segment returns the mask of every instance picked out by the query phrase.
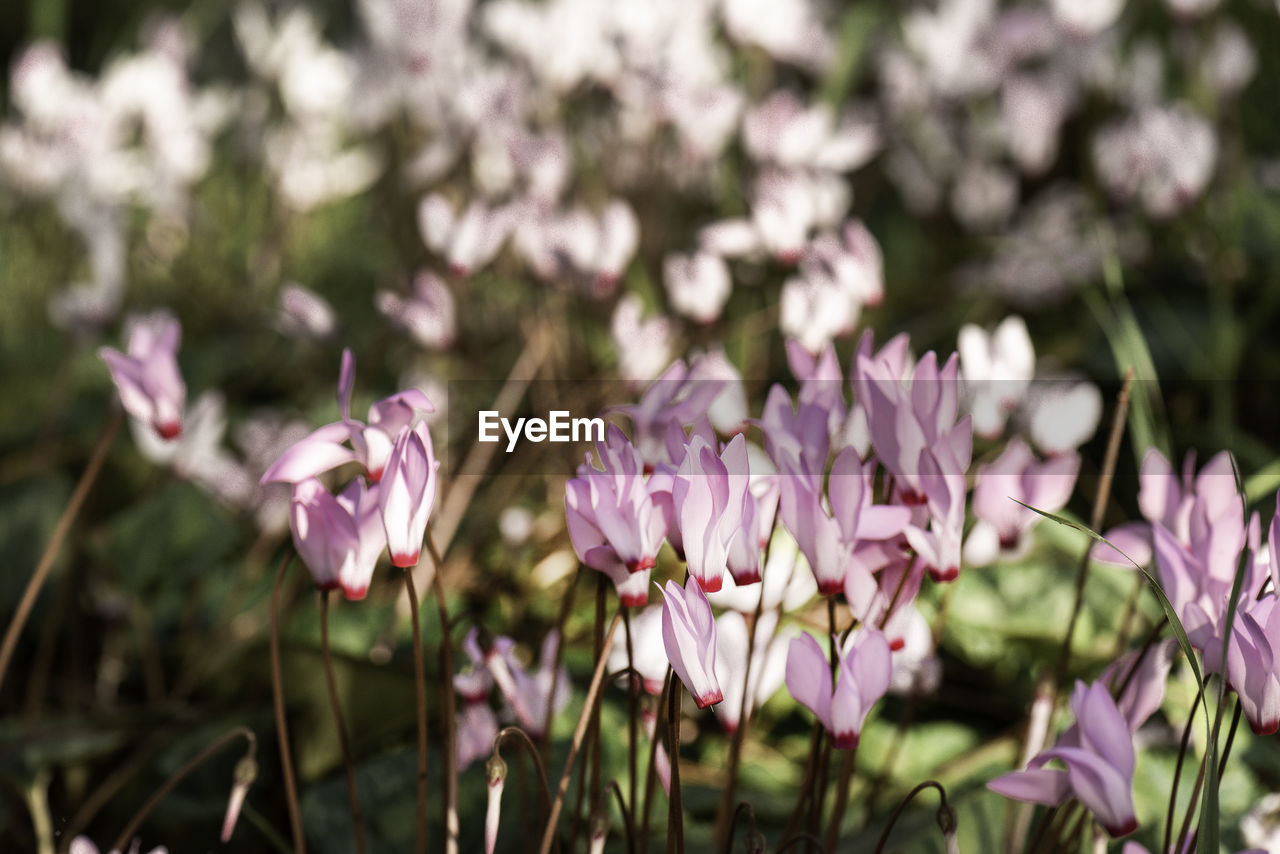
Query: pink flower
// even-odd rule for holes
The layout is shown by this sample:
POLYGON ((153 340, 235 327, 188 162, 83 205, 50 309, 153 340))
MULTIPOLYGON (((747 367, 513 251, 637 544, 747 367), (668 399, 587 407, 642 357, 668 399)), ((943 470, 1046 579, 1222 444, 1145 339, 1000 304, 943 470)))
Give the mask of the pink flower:
POLYGON ((745 438, 739 433, 718 456, 701 436, 691 437, 684 460, 675 474, 672 487, 673 521, 678 529, 689 572, 706 593, 720 590, 734 541, 743 537, 754 538, 756 531, 743 529, 747 505, 754 507, 754 501, 748 490, 750 475, 748 469, 745 438))
POLYGON ((181 340, 181 326, 172 315, 163 310, 149 315, 132 319, 129 325, 128 355, 107 346, 99 350, 99 355, 107 365, 119 393, 122 406, 131 417, 149 425, 164 439, 172 440, 181 434, 186 389, 176 361, 176 352, 181 340))
POLYGON ((417 389, 405 390, 372 405, 369 410, 367 424, 350 417, 350 400, 354 379, 355 360, 348 348, 343 353, 338 392, 338 399, 342 420, 322 426, 289 448, 267 469, 261 480, 263 484, 276 481, 296 483, 352 461, 361 462, 371 482, 379 482, 395 441, 402 429, 412 427, 423 414, 434 412, 435 408, 427 396, 417 389))
POLYGON ((663 640, 672 668, 694 698, 699 708, 706 708, 722 701, 724 696, 716 676, 716 627, 710 604, 700 585, 691 577, 683 587, 672 581, 668 581, 664 590, 663 625, 663 640))
POLYGON ((379 505, 393 564, 398 567, 409 567, 417 564, 436 490, 436 474, 439 464, 435 459, 430 434, 425 423, 419 422, 416 427, 401 429, 387 462, 379 494, 379 505))
MULTIPOLYGON (((1280 647, 1280 611, 1275 593, 1271 593, 1256 602, 1242 602, 1232 624, 1231 638, 1227 650, 1227 681, 1238 696, 1247 721, 1257 735, 1270 735, 1280 729, 1280 647)), ((1219 621, 1206 618, 1201 626, 1187 631, 1192 643, 1204 649, 1205 668, 1209 672, 1216 672, 1220 666, 1222 650, 1219 621)))
POLYGON ((973 508, 978 521, 970 535, 970 541, 988 546, 992 540, 1000 553, 1015 553, 1023 543, 1025 535, 1042 517, 1023 506, 1018 501, 1047 512, 1056 512, 1065 506, 1074 488, 1080 461, 1079 454, 1071 452, 1052 457, 1043 462, 1037 461, 1030 447, 1020 437, 1009 440, 1003 453, 993 462, 979 469, 973 496, 973 508))
POLYGON ((816 715, 832 738, 832 745, 839 749, 852 749, 856 747, 865 720, 873 705, 885 694, 891 682, 892 658, 889 644, 880 630, 862 629, 850 635, 842 649, 837 649, 837 672, 834 688, 829 662, 815 638, 807 632, 791 641, 787 659, 786 684, 793 697, 816 715))
MULTIPOLYGON (((662 606, 656 604, 632 613, 630 620, 632 635, 632 666, 638 675, 639 682, 644 691, 655 696, 661 694, 668 666, 668 661, 662 637, 662 606)), ((609 672, 622 672, 628 665, 626 643, 618 642, 611 647, 608 666, 609 672)))
POLYGON ((428 271, 421 271, 414 277, 412 294, 407 298, 389 290, 379 290, 375 295, 375 304, 379 312, 391 323, 405 330, 420 346, 431 349, 449 349, 456 338, 456 314, 453 296, 444 282, 436 275, 428 271))
POLYGON ((452 272, 460 276, 469 275, 489 263, 498 253, 516 225, 517 211, 514 206, 491 207, 481 201, 472 201, 461 215, 456 214, 448 202, 437 193, 423 197, 418 209, 418 224, 421 235, 428 248, 445 258, 452 272))
MULTIPOLYGON (((962 460, 955 459, 950 445, 944 443, 921 452, 919 471, 916 481, 925 498, 924 515, 927 519, 908 526, 904 531, 907 541, 925 563, 933 580, 942 582, 951 581, 958 577, 961 562, 965 496, 965 472, 969 461, 967 456, 962 460)), ((960 423, 967 433, 968 423, 967 419, 960 423)))
POLYGON ((552 712, 562 709, 569 700, 570 682, 567 668, 561 663, 558 678, 554 667, 559 635, 554 629, 544 638, 537 667, 533 669, 526 668, 515 655, 515 642, 509 637, 497 637, 484 659, 489 673, 520 724, 533 739, 541 738, 549 732, 548 707, 554 681, 555 685, 555 700, 550 703, 552 712))
POLYGON ((1090 810, 1112 837, 1122 837, 1138 827, 1132 796, 1135 757, 1131 727, 1102 680, 1089 685, 1077 680, 1071 703, 1077 725, 1067 732, 1055 747, 1039 754, 1031 760, 1026 770, 1012 772, 988 783, 988 788, 1009 798, 1048 805, 1059 805, 1072 795, 1090 810), (1044 767, 1053 760, 1062 762, 1066 770, 1044 767))
MULTIPOLYGON (((1152 525, 1158 523, 1164 526, 1177 542, 1191 548, 1193 531, 1203 540, 1206 533, 1213 532, 1215 539, 1224 544, 1214 549, 1221 554, 1231 550, 1229 542, 1243 524, 1244 508, 1236 491, 1230 454, 1224 451, 1214 456, 1197 474, 1195 470, 1195 454, 1185 456, 1181 473, 1177 473, 1159 450, 1153 448, 1146 452, 1140 468, 1138 505, 1145 521, 1124 523, 1104 535, 1131 559, 1141 565, 1149 564, 1152 557, 1152 525)), ((1102 562, 1131 569, 1130 561, 1105 544, 1094 546, 1093 557, 1102 562)))
POLYGON ((575 551, 584 564, 611 577, 625 606, 642 605, 647 601, 646 578, 627 584, 629 576, 648 572, 656 563, 656 555, 668 528, 668 520, 654 500, 657 485, 645 478, 643 462, 637 450, 616 425, 610 425, 605 441, 596 443, 602 468, 596 468, 588 462, 578 468, 578 476, 566 484, 566 522, 575 551))
POLYGON ((716 619, 717 641, 717 671, 725 699, 715 707, 716 715, 727 732, 734 733, 744 717, 748 718, 775 693, 785 679, 787 647, 778 631, 779 614, 775 611, 764 611, 756 624, 749 644, 747 622, 740 612, 728 611, 716 619), (747 708, 743 710, 744 676, 750 681, 746 691, 747 708), (749 674, 747 666, 748 655, 750 659, 749 674))
POLYGON ((290 509, 290 524, 295 545, 318 587, 323 590, 342 588, 347 599, 358 600, 366 595, 377 559, 385 543, 385 537, 378 519, 378 487, 365 487, 363 480, 354 481, 338 498, 331 495, 318 480, 311 478, 294 485, 290 509))

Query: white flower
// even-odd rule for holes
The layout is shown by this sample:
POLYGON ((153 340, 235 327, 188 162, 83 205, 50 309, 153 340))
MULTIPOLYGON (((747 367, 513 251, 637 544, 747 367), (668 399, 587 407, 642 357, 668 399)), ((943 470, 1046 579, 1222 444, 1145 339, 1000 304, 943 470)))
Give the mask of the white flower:
POLYGON ((1035 368, 1035 353, 1025 322, 1018 316, 1012 315, 1004 319, 991 334, 971 323, 961 327, 958 338, 961 377, 964 383, 965 396, 975 432, 986 439, 999 436, 1009 415, 1024 399, 1035 368))
POLYGON ((672 254, 664 260, 664 282, 672 308, 678 313, 700 323, 710 323, 718 318, 732 290, 732 282, 728 268, 723 259, 716 255, 701 251, 691 255, 672 254))

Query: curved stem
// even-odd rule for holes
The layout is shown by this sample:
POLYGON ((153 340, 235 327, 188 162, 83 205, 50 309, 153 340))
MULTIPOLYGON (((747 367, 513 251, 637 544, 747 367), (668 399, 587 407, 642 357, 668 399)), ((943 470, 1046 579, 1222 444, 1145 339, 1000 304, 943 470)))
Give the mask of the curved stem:
POLYGON ((444 564, 440 554, 435 545, 430 530, 426 535, 426 544, 429 554, 435 565, 433 580, 442 635, 439 654, 443 685, 443 714, 446 740, 444 760, 446 825, 446 854, 457 854, 459 833, 457 773, 455 700, 453 680, 453 662, 451 624, 442 579, 444 564))
POLYGON ((934 780, 926 780, 912 789, 899 803, 891 815, 874 849, 872 854, 881 854, 900 815, 916 796, 928 788, 934 788, 938 791, 940 799, 939 816, 940 822, 944 811, 950 810, 946 795, 946 791, 942 784, 934 780))
POLYGON ((415 689, 417 712, 418 761, 416 795, 416 816, 415 825, 417 854, 426 854, 427 807, 427 778, 428 758, 427 705, 425 689, 425 672, 420 620, 419 601, 414 582, 412 568, 404 570, 405 590, 410 605, 415 689))
POLYGON ((251 760, 255 757, 257 744, 256 735, 248 727, 239 726, 220 736, 176 770, 142 806, 118 836, 112 850, 123 851, 138 829, 158 804, 184 779, 212 756, 228 744, 239 738, 244 738, 247 742, 245 758, 251 760))
POLYGON ((745 809, 748 815, 750 826, 749 833, 753 833, 756 828, 754 809, 748 801, 740 801, 731 816, 723 846, 723 854, 731 854, 736 828, 739 818, 745 809))
POLYGON ((543 854, 547 854, 550 850, 576 756, 585 734, 592 710, 603 679, 608 653, 612 647, 613 637, 622 618, 615 616, 606 635, 602 652, 597 661, 584 703, 583 709, 576 726, 563 772, 558 785, 539 850, 543 854))
POLYGON ((549 783, 541 757, 534 742, 524 730, 516 726, 508 726, 498 732, 493 744, 493 753, 500 755, 500 748, 503 742, 509 738, 516 737, 526 751, 531 757, 540 782, 539 790, 544 811, 550 812, 550 790, 549 783))
POLYGON ((281 583, 294 554, 291 550, 283 560, 274 580, 271 597, 269 646, 270 650, 274 707, 278 742, 293 844, 296 854, 306 854, 305 838, 302 828, 297 792, 290 749, 281 668, 279 634, 279 597, 281 583))
POLYGON ((627 854, 634 854, 635 850, 633 835, 631 831, 632 823, 631 816, 623 797, 622 791, 616 780, 610 780, 606 785, 606 789, 611 789, 622 818, 625 832, 626 848, 627 854))
POLYGON ((122 422, 121 412, 117 409, 111 415, 72 494, 61 515, 34 571, 28 582, 13 616, 0 643, 0 686, 2 686, 22 631, 73 523, 99 474, 122 422))
POLYGON ((363 818, 356 783, 354 764, 337 686, 330 644, 328 619, 330 590, 324 588, 320 593, 320 619, 322 651, 327 687, 343 762, 346 785, 352 816, 357 853, 363 854, 366 850, 363 818))

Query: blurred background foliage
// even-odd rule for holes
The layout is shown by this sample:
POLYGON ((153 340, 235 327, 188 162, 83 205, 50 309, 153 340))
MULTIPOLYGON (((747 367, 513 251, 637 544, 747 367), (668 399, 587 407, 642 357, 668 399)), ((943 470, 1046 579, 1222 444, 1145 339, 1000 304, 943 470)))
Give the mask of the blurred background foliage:
MULTIPOLYGON (((1058 298, 1016 301, 975 281, 970 265, 1010 236, 973 233, 944 208, 924 215, 908 207, 880 167, 853 175, 854 209, 884 249, 886 300, 861 318, 881 338, 906 330, 916 351, 953 349, 962 323, 993 324, 1014 308, 1024 312, 1038 354, 1114 390, 1122 366, 1139 366, 1139 391, 1108 523, 1136 513, 1136 464, 1150 437, 1172 455, 1232 450, 1258 499, 1280 482, 1274 439, 1280 427, 1280 113, 1280 17, 1269 3, 1229 0, 1217 14, 1234 18, 1256 46, 1257 68, 1242 96, 1228 103, 1192 91, 1221 133, 1215 179, 1204 197, 1164 222, 1116 207, 1092 175, 1086 134, 1107 107, 1086 102, 1064 127, 1061 153, 1048 173, 1027 181, 1026 198, 1063 180, 1083 189, 1105 264, 1058 298), (1114 246, 1118 232, 1135 233, 1141 250, 1121 258, 1114 246)), ((286 850, 266 648, 267 598, 288 532, 261 533, 251 520, 146 459, 121 435, 39 602, 0 698, 1 851, 36 850, 29 814, 44 798, 57 834, 83 830, 105 845, 166 776, 220 732, 242 723, 258 732, 260 776, 230 851, 286 850)), ((377 139, 389 161, 371 190, 301 214, 283 213, 259 167, 228 131, 193 194, 189 232, 174 236, 130 210, 127 307, 169 306, 185 327, 180 360, 190 390, 220 389, 232 423, 266 407, 316 423, 334 419, 338 353, 348 346, 358 355, 357 412, 412 373, 444 380, 502 380, 540 328, 554 334, 538 377, 563 384, 615 375, 608 306, 537 284, 507 259, 454 286, 459 306, 457 345, 428 353, 388 327, 371 302, 376 288, 402 288, 414 270, 433 261, 412 225, 418 194, 399 177, 406 158, 393 127, 377 139), (282 335, 275 321, 282 283, 301 281, 332 304, 339 331, 318 342, 282 335)), ((865 730, 851 809, 861 833, 840 850, 869 850, 897 799, 925 776, 944 781, 959 811, 962 851, 996 851, 1007 811, 982 784, 1011 766, 1035 681, 1051 666, 1067 620, 1082 537, 1044 524, 1034 550, 1019 563, 963 573, 948 596, 941 690, 915 703, 889 698, 865 730)), ((50 203, 0 188, 0 554, 0 610, 11 612, 113 405, 113 390, 95 349, 119 336, 76 335, 51 324, 46 305, 59 288, 85 274, 84 250, 50 203)), ((445 570, 457 624, 511 633, 532 655, 565 596, 576 596, 566 629, 575 714, 590 670, 591 582, 574 578, 562 521, 563 475, 483 478, 461 521, 445 570), (499 513, 509 505, 529 509, 535 534, 517 547, 498 536, 499 513)), ((368 601, 336 607, 333 640, 374 851, 407 851, 413 817, 413 692, 407 624, 396 616, 400 582, 381 568, 368 601)), ((30 0, 0 4, 0 64, 9 67, 27 42, 49 37, 65 45, 70 66, 94 74, 160 12, 180 15, 199 45, 193 80, 245 80, 226 3, 30 0)), ((315 596, 296 570, 287 589, 284 672, 309 842, 323 854, 352 851, 340 762, 322 682, 315 596)), ((743 152, 729 149, 711 194, 693 202, 657 182, 628 195, 641 223, 641 244, 623 285, 651 306, 662 305, 661 257, 701 223, 746 211, 743 152)), ((742 54, 741 79, 804 86, 835 105, 876 94, 871 48, 896 34, 898 3, 857 3, 831 9, 838 61, 816 78, 742 54)), ((780 269, 766 264, 710 326, 684 329, 689 346, 721 341, 759 404, 770 382, 790 380, 775 317, 780 269)), ((785 822, 802 769, 811 720, 781 693, 760 715, 769 737, 747 739, 741 791, 773 838, 785 822)), ((236 751, 228 751, 180 786, 147 821, 142 838, 177 852, 213 850, 236 751)), ((1071 670, 1090 679, 1114 658, 1113 642, 1135 587, 1133 574, 1100 568, 1092 576, 1071 670)), ((1136 788, 1142 840, 1154 851, 1180 728, 1195 692, 1186 673, 1166 697, 1167 721, 1139 757, 1136 788)), ((687 734, 683 773, 691 850, 707 850, 725 741, 710 716, 687 734)), ((1280 787, 1278 746, 1241 731, 1221 789, 1227 849, 1242 844, 1234 823, 1262 794, 1280 787)), ((478 848, 485 795, 480 763, 462 773, 463 851, 478 848)), ((887 851, 943 850, 928 808, 906 812, 887 851)), ((347 2, 309 3, 333 44, 355 42, 359 23, 347 2)), ((1168 39, 1176 27, 1157 2, 1134 2, 1123 12, 1147 38, 1168 39)), ((537 812, 529 768, 514 762, 507 803, 514 816, 537 812)), ((1069 513, 1086 518, 1101 453, 1101 438, 1085 448, 1083 478, 1069 513)), ((625 694, 615 687, 605 694, 604 732, 625 730, 625 694)), ((624 739, 605 739, 605 778, 626 777, 624 739)), ((562 714, 548 770, 558 774, 573 720, 562 714)), ((439 776, 439 696, 432 696, 432 780, 439 776)), ((515 453, 488 470, 515 474, 538 463, 515 453)), ((584 193, 608 194, 604 178, 589 171, 577 178, 584 193)), ((422 626, 428 651, 438 648, 440 626, 429 616, 422 626)), ((932 619, 944 595, 928 587, 921 606, 932 619)), ((507 829, 502 850, 526 851, 527 838, 507 829)), ((448 453, 463 458, 471 437, 452 435, 448 453)), ((1147 627, 1159 612, 1146 596, 1137 601, 1147 627)))

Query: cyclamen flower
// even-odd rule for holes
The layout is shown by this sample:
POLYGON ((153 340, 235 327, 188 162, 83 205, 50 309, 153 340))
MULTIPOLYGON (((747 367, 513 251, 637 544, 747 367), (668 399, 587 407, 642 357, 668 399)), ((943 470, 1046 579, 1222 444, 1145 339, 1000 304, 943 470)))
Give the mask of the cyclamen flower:
POLYGON ((775 611, 764 611, 749 634, 743 614, 729 610, 716 619, 717 645, 717 673, 724 695, 724 701, 715 706, 715 712, 725 730, 731 734, 739 727, 744 717, 748 718, 778 690, 785 678, 787 650, 784 636, 778 632, 779 614, 775 611), (749 680, 745 690, 747 706, 743 709, 744 675, 749 680), (749 673, 746 665, 750 656, 749 673), (748 634, 753 636, 749 645, 748 634))
POLYGON ((921 479, 924 452, 931 449, 935 458, 953 461, 958 467, 948 467, 945 472, 962 474, 967 470, 972 451, 972 428, 969 416, 957 420, 959 403, 958 356, 954 353, 940 369, 934 352, 927 353, 911 368, 900 363, 895 350, 887 347, 874 357, 859 354, 856 360, 854 383, 859 402, 866 409, 872 441, 877 456, 894 479, 895 492, 905 504, 924 504, 928 500, 921 479))
MULTIPOLYGON (((661 694, 669 663, 665 651, 662 634, 662 618, 663 606, 655 604, 633 613, 630 618, 632 639, 631 644, 631 665, 641 686, 646 693, 656 696, 661 694)), ((628 657, 626 643, 615 643, 611 648, 607 668, 611 672, 623 672, 628 666, 628 657)))
MULTIPOLYGON (((716 592, 721 588, 735 540, 755 535, 755 531, 744 530, 744 517, 755 503, 748 490, 749 476, 745 439, 739 434, 717 455, 700 435, 691 437, 684 460, 675 474, 672 487, 673 522, 679 530, 682 547, 690 574, 706 592, 716 592)), ((735 578, 738 583, 749 583, 757 579, 735 578)))
POLYGON ((131 417, 151 426, 164 440, 172 440, 181 434, 186 391, 176 360, 176 352, 181 340, 181 327, 178 321, 166 311, 159 311, 149 315, 133 319, 129 325, 128 355, 107 346, 99 350, 99 355, 107 365, 119 393, 122 406, 131 417))
POLYGON ((338 392, 341 420, 320 427, 285 451, 266 471, 261 480, 263 484, 276 481, 296 483, 352 461, 361 462, 370 481, 376 482, 380 480, 394 443, 403 429, 413 427, 421 416, 435 411, 434 405, 420 390, 411 389, 400 392, 370 406, 367 424, 350 417, 350 400, 354 379, 355 362, 350 350, 346 348, 343 352, 338 392))
POLYGON ((531 671, 522 664, 515 654, 515 642, 509 637, 497 637, 483 659, 489 673, 520 724, 531 737, 540 738, 549 732, 548 707, 553 681, 556 689, 550 711, 554 713, 564 707, 569 698, 570 682, 567 668, 562 664, 557 678, 554 666, 559 637, 558 631, 548 632, 543 642, 537 668, 531 671))
POLYGON ((1057 456, 1042 462, 1037 461, 1029 446, 1022 439, 1014 437, 995 461, 979 469, 973 496, 973 509, 978 519, 965 546, 965 559, 971 563, 989 563, 999 553, 1017 553, 1025 541, 1025 535, 1042 517, 1017 502, 1048 512, 1056 512, 1066 504, 1074 488, 1080 462, 1079 455, 1074 452, 1057 456))
POLYGON ((379 490, 379 505, 393 564, 398 567, 411 567, 417 564, 436 490, 436 473, 440 462, 435 460, 430 434, 426 424, 421 422, 415 427, 402 429, 390 454, 379 490))
MULTIPOLYGON (((1231 454, 1224 451, 1216 455, 1196 474, 1194 452, 1184 458, 1181 472, 1177 473, 1159 450, 1152 448, 1144 455, 1139 474, 1138 506, 1145 521, 1123 523, 1104 535, 1131 559, 1141 565, 1149 564, 1152 557, 1152 526, 1158 522, 1180 543, 1189 548, 1192 544, 1193 518, 1197 519, 1196 532, 1219 532, 1214 537, 1225 543, 1225 532, 1228 527, 1238 531, 1244 517, 1244 507, 1236 490, 1231 454)), ((1125 567, 1132 567, 1127 559, 1105 544, 1094 546, 1094 558, 1108 564, 1125 567)), ((1223 546, 1219 551, 1230 552, 1229 547, 1223 546)))
POLYGON ((959 332, 957 349, 960 357, 960 368, 966 407, 972 415, 975 433, 985 438, 996 438, 1002 433, 1008 416, 1024 399, 1035 370, 1035 352, 1025 323, 1019 316, 1006 317, 990 334, 974 324, 966 324, 959 332))
POLYGON ((323 339, 331 335, 336 327, 336 320, 332 306, 323 297, 299 284, 290 282, 282 288, 277 313, 277 327, 289 337, 323 339))
POLYGON ((668 581, 664 590, 663 621, 663 640, 672 668, 694 698, 700 709, 722 702, 724 698, 715 670, 717 645, 716 626, 709 601, 698 582, 691 577, 682 587, 674 581, 668 581))
POLYGON ((584 564, 608 575, 618 588, 622 604, 629 606, 644 605, 647 600, 648 573, 656 564, 656 554, 668 529, 668 520, 654 500, 657 484, 645 478, 643 462, 638 451, 616 425, 610 425, 605 441, 596 443, 602 468, 595 468, 590 461, 579 467, 578 475, 566 485, 566 522, 575 551, 584 564))
POLYGON ((1077 722, 1053 748, 1042 752, 1031 760, 1026 770, 1009 773, 987 784, 989 789, 1013 799, 1057 807, 1073 795, 1092 813, 1112 837, 1122 837, 1138 827, 1132 796, 1135 757, 1131 727, 1109 692, 1105 683, 1101 680, 1088 685, 1078 680, 1070 702, 1077 722), (1067 766, 1065 770, 1044 767, 1055 759, 1067 766))
POLYGON ((703 375, 709 373, 698 369, 699 360, 690 366, 681 360, 675 360, 647 388, 637 403, 615 407, 611 410, 627 415, 632 420, 635 445, 649 470, 661 463, 678 464, 683 457, 683 440, 678 453, 674 453, 670 430, 673 423, 680 428, 699 423, 708 417, 714 404, 726 393, 734 393, 741 383, 732 379, 703 375))
POLYGON ((415 275, 412 294, 407 299, 392 291, 380 290, 375 294, 375 304, 378 310, 390 323, 404 329, 420 346, 431 349, 447 349, 452 346, 456 336, 456 314, 453 296, 443 281, 431 272, 424 271, 415 275))
MULTIPOLYGON (((942 582, 951 581, 958 577, 962 553, 961 541, 964 521, 965 472, 969 464, 967 438, 965 448, 966 455, 962 461, 956 459, 950 446, 942 444, 922 452, 920 458, 920 471, 917 482, 922 487, 927 511, 927 528, 923 522, 907 526, 904 531, 907 541, 925 563, 933 580, 942 582)), ((967 430, 967 419, 959 425, 967 430)))
POLYGON ((377 559, 387 542, 379 517, 379 489, 377 485, 366 486, 362 479, 357 479, 338 497, 332 496, 318 480, 311 478, 294 485, 290 509, 290 524, 296 549, 321 590, 341 588, 349 600, 363 599, 367 592, 377 559))
MULTIPOLYGON (((1227 650, 1227 682, 1237 694, 1247 722, 1257 735, 1270 735, 1280 729, 1280 653, 1280 608, 1276 608, 1277 598, 1273 592, 1255 603, 1242 603, 1233 621, 1230 641, 1227 650)), ((1192 643, 1204 650, 1205 670, 1216 673, 1220 667, 1222 648, 1221 633, 1214 620, 1206 620, 1202 625, 1187 632, 1192 643)))
POLYGON ((461 215, 456 214, 448 202, 437 193, 423 197, 418 209, 418 224, 421 235, 428 248, 445 257, 452 272, 460 276, 467 276, 490 262, 497 254, 516 224, 517 212, 514 206, 491 207, 480 201, 472 201, 461 215))
POLYGON ((874 629, 862 629, 850 635, 843 647, 837 649, 837 672, 834 688, 829 662, 815 638, 807 632, 791 641, 787 661, 786 684, 793 697, 816 715, 831 737, 833 746, 839 749, 852 749, 857 746, 863 724, 873 705, 885 694, 891 682, 892 660, 889 644, 882 633, 874 629))

